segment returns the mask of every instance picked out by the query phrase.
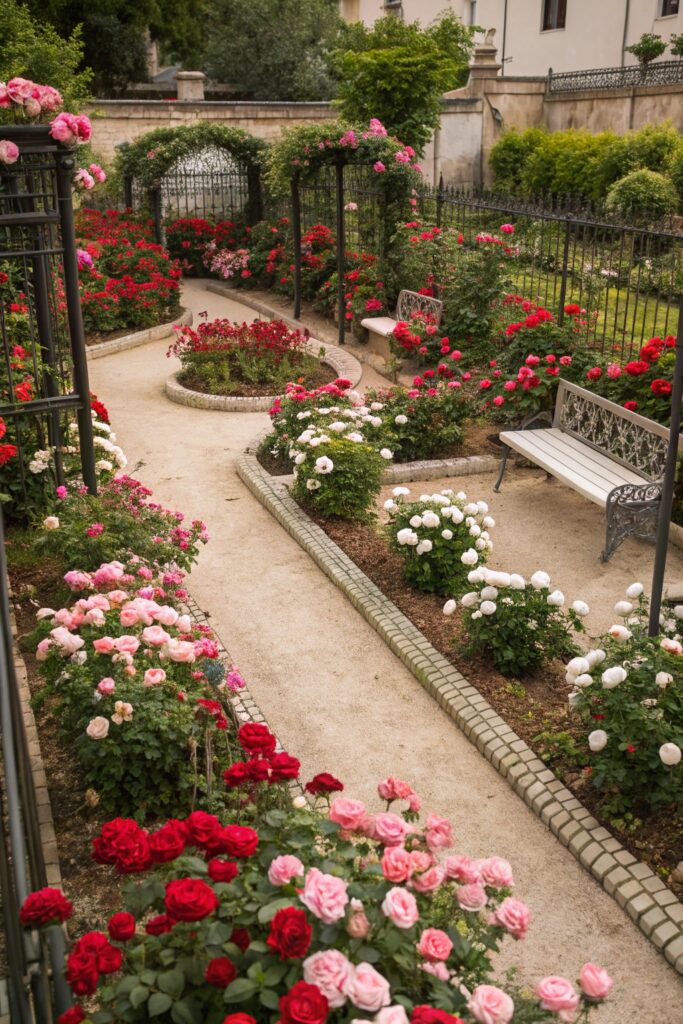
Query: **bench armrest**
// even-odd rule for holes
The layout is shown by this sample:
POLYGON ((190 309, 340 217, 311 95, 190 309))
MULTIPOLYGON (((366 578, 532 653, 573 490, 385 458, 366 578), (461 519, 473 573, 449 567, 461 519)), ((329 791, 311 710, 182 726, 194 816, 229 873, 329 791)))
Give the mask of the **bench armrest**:
POLYGON ((608 495, 606 509, 606 534, 605 547, 602 554, 602 561, 607 562, 614 551, 626 537, 632 536, 651 541, 655 540, 660 510, 662 483, 644 481, 642 485, 626 484, 615 487, 608 495))
POLYGON ((548 427, 552 427, 553 419, 553 414, 549 411, 542 411, 530 415, 524 418, 517 429, 522 430, 530 429, 533 423, 545 423, 548 427))

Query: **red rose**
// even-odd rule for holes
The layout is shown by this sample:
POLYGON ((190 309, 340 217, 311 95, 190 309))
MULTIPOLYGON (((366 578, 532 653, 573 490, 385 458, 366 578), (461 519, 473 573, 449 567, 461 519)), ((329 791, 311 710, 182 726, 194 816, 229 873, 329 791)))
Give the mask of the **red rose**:
POLYGON ((163 913, 152 918, 145 924, 145 931, 150 935, 157 936, 171 931, 176 923, 174 919, 163 913))
POLYGON ((227 956, 212 959, 206 968, 204 977, 207 983, 219 988, 226 988, 235 978, 237 974, 237 970, 232 962, 227 956))
POLYGON ((235 944, 244 953, 249 947, 251 940, 249 932, 246 928, 234 928, 229 941, 235 944))
POLYGON ((217 909, 219 902, 213 889, 206 883, 199 879, 186 878, 173 880, 167 884, 164 899, 166 910, 169 916, 177 921, 195 921, 203 919, 217 909))
POLYGON ((285 752, 274 754, 271 759, 271 781, 275 782, 280 781, 296 779, 298 778, 301 765, 299 760, 285 752))
POLYGON ((649 370, 649 365, 647 362, 641 360, 637 361, 631 361, 624 366, 624 370, 629 374, 635 376, 641 375, 649 370))
POLYGON ((217 859, 211 859, 208 863, 208 873, 210 878, 214 881, 228 883, 232 881, 238 874, 238 865, 233 861, 217 859))
POLYGON ((672 386, 669 381, 662 379, 656 379, 652 381, 650 386, 653 393, 658 396, 668 396, 672 390, 672 386))
POLYGON ((136 929, 136 921, 134 916, 127 912, 120 912, 115 914, 109 919, 108 926, 108 931, 110 936, 114 941, 125 942, 129 941, 134 936, 136 929))
POLYGON ((343 791, 344 787, 341 782, 329 773, 324 772, 318 774, 304 786, 305 790, 313 795, 317 795, 343 791))
POLYGON ((67 956, 66 971, 66 979, 75 995, 80 996, 88 996, 95 993, 99 979, 99 974, 95 957, 91 954, 83 953, 74 950, 67 956))
POLYGON ((244 761, 236 762, 223 772, 223 776, 224 782, 227 787, 231 789, 237 788, 249 780, 250 776, 248 765, 244 761))
POLYGON ((114 864, 118 873, 132 873, 146 871, 152 865, 147 833, 134 820, 117 818, 103 825, 101 832, 92 842, 92 857, 96 862, 104 864, 114 864))
POLYGON ((427 1005, 418 1005, 414 1009, 410 1019, 412 1024, 464 1024, 461 1018, 455 1016, 450 1014, 445 1011, 431 1007, 427 1005))
POLYGON ((57 1019, 57 1024, 80 1024, 85 1019, 86 1015, 81 1005, 77 1004, 72 1007, 60 1015, 57 1019))
POLYGON ((101 950, 97 957, 97 966, 100 972, 106 975, 115 973, 121 968, 123 961, 123 951, 115 947, 108 943, 106 947, 101 950))
POLYGON ((186 818, 184 824, 187 832, 188 842, 200 847, 204 847, 212 843, 221 828, 220 821, 216 816, 203 811, 195 811, 186 818))
POLYGON ((268 755, 274 752, 276 744, 276 738, 264 724, 253 722, 243 723, 238 732, 238 738, 239 742, 244 749, 251 754, 255 754, 268 755))
POLYGON ((252 856, 255 853, 258 846, 259 838, 258 833, 251 828, 234 825, 230 825, 225 827, 222 831, 221 836, 221 841, 224 852, 231 856, 244 858, 252 856))
POLYGON ((250 759, 246 766, 249 779, 256 782, 260 782, 268 780, 271 774, 271 765, 269 759, 258 757, 250 759))
POLYGON ((281 960, 289 958, 300 958, 304 956, 309 948, 312 936, 312 928, 307 920, 305 911, 292 907, 286 907, 277 912, 271 922, 270 932, 266 940, 268 945, 277 951, 281 960))
POLYGON ((257 1024, 256 1019, 248 1014, 239 1012, 237 1013, 231 1014, 225 1017, 222 1024, 257 1024))
POLYGON ((637 402, 633 401, 634 400, 629 400, 624 403, 624 408, 630 411, 636 411, 637 407, 637 402))
POLYGON ((299 980, 279 1001, 280 1017, 280 1024, 322 1024, 326 1020, 329 1008, 328 1000, 316 986, 299 980))
POLYGON ((19 914, 21 924, 27 927, 39 927, 53 923, 66 921, 72 914, 73 910, 72 903, 57 889, 46 887, 28 895, 22 904, 19 914))
POLYGON ((175 819, 171 819, 155 832, 149 835, 148 842, 152 861, 156 863, 162 863, 170 861, 181 855, 185 849, 187 838, 187 830, 184 823, 175 819))
POLYGON ((588 370, 586 375, 588 380, 598 380, 602 375, 602 369, 596 366, 588 370))

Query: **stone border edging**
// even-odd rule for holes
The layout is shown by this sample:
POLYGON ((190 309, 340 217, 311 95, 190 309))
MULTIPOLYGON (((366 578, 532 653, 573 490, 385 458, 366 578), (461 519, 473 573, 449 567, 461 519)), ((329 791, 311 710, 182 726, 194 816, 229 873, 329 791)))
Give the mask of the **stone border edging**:
MULTIPOLYGON (((278 396, 238 397, 206 394, 188 389, 179 384, 177 372, 166 379, 165 394, 173 402, 190 407, 229 412, 248 412, 269 411, 278 396)), ((324 348, 324 356, 320 361, 329 365, 338 376, 351 380, 351 386, 356 387, 362 377, 362 367, 357 359, 337 346, 327 345, 311 338, 306 348, 312 355, 319 356, 320 350, 324 348)))
POLYGON ((189 309, 184 309, 179 317, 173 321, 146 329, 108 341, 103 342, 98 345, 86 346, 86 359, 95 359, 144 345, 150 342, 160 340, 173 334, 173 329, 175 325, 186 326, 192 325, 193 315, 189 309))
POLYGON ((683 975, 683 907, 674 894, 651 869, 630 853, 603 827, 447 659, 436 650, 410 620, 385 595, 294 501, 283 482, 265 472, 249 449, 238 458, 237 475, 257 499, 313 559, 316 564, 343 593, 471 741, 529 807, 614 899, 678 973, 683 975))

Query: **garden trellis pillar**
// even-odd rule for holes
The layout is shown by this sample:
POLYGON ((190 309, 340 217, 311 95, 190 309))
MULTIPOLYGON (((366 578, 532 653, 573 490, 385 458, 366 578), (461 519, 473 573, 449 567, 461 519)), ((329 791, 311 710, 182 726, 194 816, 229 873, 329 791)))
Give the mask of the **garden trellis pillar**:
POLYGON ((298 320, 301 315, 302 290, 301 237, 301 209, 298 172, 294 174, 291 183, 292 217, 292 225, 294 256, 294 318, 298 320))
POLYGON ((336 250, 337 264, 338 288, 338 345, 345 345, 345 232, 344 209, 344 171, 345 161, 343 156, 339 156, 336 162, 336 250))

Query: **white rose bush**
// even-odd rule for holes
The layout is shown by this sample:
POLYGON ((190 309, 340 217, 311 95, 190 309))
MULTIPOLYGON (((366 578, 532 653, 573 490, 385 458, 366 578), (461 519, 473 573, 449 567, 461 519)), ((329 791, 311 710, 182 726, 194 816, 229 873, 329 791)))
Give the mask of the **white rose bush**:
POLYGON ((384 503, 388 516, 387 535, 391 548, 403 556, 405 579, 416 589, 441 595, 461 592, 472 566, 484 564, 493 546, 489 531, 496 525, 484 501, 468 501, 467 494, 447 489, 430 495, 424 494, 417 500, 409 500, 410 491, 403 487, 396 487, 393 498, 384 503))

